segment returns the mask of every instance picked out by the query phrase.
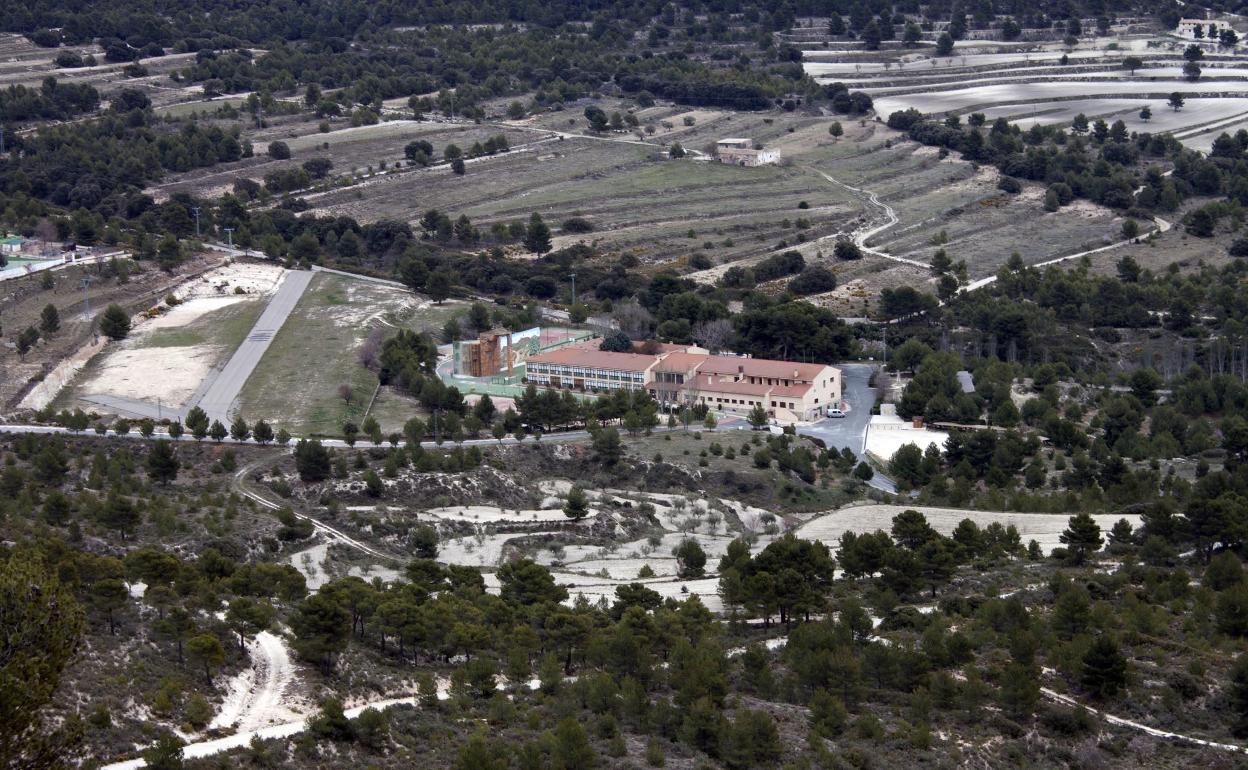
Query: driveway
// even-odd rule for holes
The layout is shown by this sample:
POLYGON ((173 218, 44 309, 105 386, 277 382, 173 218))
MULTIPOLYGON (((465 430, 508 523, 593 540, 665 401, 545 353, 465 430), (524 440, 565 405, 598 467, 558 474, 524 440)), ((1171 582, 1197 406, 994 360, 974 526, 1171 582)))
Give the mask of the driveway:
MULTIPOLYGON (((865 453, 866 435, 875 398, 874 389, 868 384, 875 365, 867 364, 846 364, 840 367, 842 371, 842 400, 847 404, 848 412, 844 418, 826 418, 813 424, 797 427, 797 433, 822 439, 828 448, 837 450, 848 448, 861 458, 865 453)), ((897 493, 896 484, 877 470, 868 485, 889 493, 897 493)))
POLYGON ((868 384, 874 367, 868 364, 847 364, 842 367, 842 399, 848 406, 847 416, 840 418, 825 418, 813 424, 797 427, 797 433, 822 439, 829 448, 842 449, 847 447, 857 455, 862 455, 865 447, 866 430, 869 422, 871 409, 874 404, 874 389, 868 384))

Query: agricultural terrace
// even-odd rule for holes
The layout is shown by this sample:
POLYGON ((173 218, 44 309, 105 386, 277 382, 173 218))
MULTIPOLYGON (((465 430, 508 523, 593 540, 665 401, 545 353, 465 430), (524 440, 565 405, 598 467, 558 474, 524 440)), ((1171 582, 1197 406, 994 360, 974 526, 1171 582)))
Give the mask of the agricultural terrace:
POLYGON ((0 88, 18 85, 37 89, 48 76, 55 77, 59 85, 89 85, 95 87, 104 101, 121 89, 136 89, 146 94, 154 106, 161 107, 204 98, 203 89, 199 84, 179 84, 171 80, 170 74, 194 62, 196 53, 167 53, 161 56, 142 57, 133 63, 139 66, 126 71, 131 62, 106 62, 104 50, 94 43, 56 48, 41 48, 24 36, 0 34, 0 88), (97 63, 78 66, 59 66, 55 60, 61 54, 78 55, 83 61, 92 56, 97 63))
POLYGON ((991 120, 1001 116, 1024 127, 1034 124, 1067 124, 1080 112, 1090 120, 1123 121, 1130 132, 1170 132, 1193 149, 1207 150, 1218 135, 1248 127, 1248 71, 1235 49, 1212 41, 1192 41, 1161 34, 1147 35, 1118 29, 1103 37, 1085 37, 1072 47, 1056 42, 961 41, 950 56, 937 56, 931 42, 924 41, 915 47, 868 51, 859 48, 828 50, 808 34, 802 42, 805 71, 821 83, 839 82, 872 96, 878 116, 912 108, 929 115, 965 115, 979 111, 991 120), (1194 42, 1203 50, 1196 79, 1185 72, 1185 49, 1194 42), (1186 105, 1176 110, 1168 106, 1169 95, 1176 92, 1184 95, 1186 105), (1140 115, 1146 106, 1152 115, 1140 115))

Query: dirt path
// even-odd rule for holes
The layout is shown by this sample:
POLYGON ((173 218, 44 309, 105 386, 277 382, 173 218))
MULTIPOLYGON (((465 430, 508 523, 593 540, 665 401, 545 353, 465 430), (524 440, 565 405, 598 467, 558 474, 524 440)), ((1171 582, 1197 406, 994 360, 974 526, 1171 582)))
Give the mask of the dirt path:
MULTIPOLYGON (((1137 239, 1124 239, 1108 245, 1067 255, 1029 266, 1033 268, 1042 268, 1112 250, 1132 243, 1137 239)), ((994 275, 973 281, 960 289, 959 293, 974 291, 996 282, 998 277, 994 275)), ((1153 221, 1156 228, 1153 233, 1160 234, 1168 231, 1173 227, 1170 222, 1160 217, 1154 217, 1153 221)))
POLYGON ((286 642, 280 637, 268 631, 262 631, 246 644, 253 667, 240 673, 228 685, 229 692, 220 710, 209 726, 209 730, 233 727, 240 731, 254 730, 265 726, 293 721, 302 717, 299 711, 286 704, 289 687, 294 683, 296 674, 286 642))
MULTIPOLYGON (((403 561, 399 557, 379 551, 308 515, 294 512, 295 517, 308 521, 332 543, 336 542, 357 549, 370 556, 388 561, 397 560, 403 561)), ((268 500, 248 487, 245 480, 247 474, 253 472, 255 468, 271 462, 273 458, 263 458, 246 465, 235 473, 233 487, 236 491, 268 509, 277 511, 281 506, 268 500)))
POLYGON ((869 223, 851 234, 852 242, 866 253, 900 263, 929 270, 930 264, 892 255, 867 245, 869 239, 895 226, 900 221, 893 206, 881 201, 876 193, 849 185, 820 170, 806 167, 818 174, 827 181, 847 191, 863 200, 869 209, 874 208, 883 214, 885 222, 873 226, 869 223))
POLYGON ((1046 699, 1072 707, 1082 707, 1090 713, 1103 719, 1111 724, 1143 732, 1152 736, 1168 740, 1175 740, 1234 753, 1248 753, 1248 747, 1211 741, 1186 735, 1165 731, 1101 711, 1086 705, 1073 698, 1044 687, 1039 689, 1046 699))

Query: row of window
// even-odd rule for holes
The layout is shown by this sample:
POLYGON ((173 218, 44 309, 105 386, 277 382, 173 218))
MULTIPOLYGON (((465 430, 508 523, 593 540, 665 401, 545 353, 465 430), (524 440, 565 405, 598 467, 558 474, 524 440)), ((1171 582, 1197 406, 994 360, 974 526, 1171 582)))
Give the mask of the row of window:
POLYGON ((558 365, 553 365, 542 363, 530 363, 528 368, 531 373, 567 377, 642 383, 644 379, 644 373, 630 372, 558 365))
MULTIPOLYGON (((574 387, 573 378, 566 376, 561 377, 557 375, 552 376, 538 373, 530 373, 525 379, 537 385, 549 387, 561 387, 570 388, 574 387), (554 385, 552 379, 560 379, 559 385, 554 385)), ((579 387, 594 390, 612 390, 627 389, 631 386, 629 384, 616 381, 583 379, 579 387)))

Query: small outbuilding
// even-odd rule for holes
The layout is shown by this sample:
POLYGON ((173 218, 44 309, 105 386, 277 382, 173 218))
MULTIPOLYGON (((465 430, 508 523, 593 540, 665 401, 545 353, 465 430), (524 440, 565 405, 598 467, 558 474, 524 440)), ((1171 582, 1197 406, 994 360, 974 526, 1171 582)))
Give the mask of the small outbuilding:
POLYGON ((8 236, 0 239, 0 254, 9 255, 16 255, 22 252, 25 241, 25 239, 19 236, 8 236))

